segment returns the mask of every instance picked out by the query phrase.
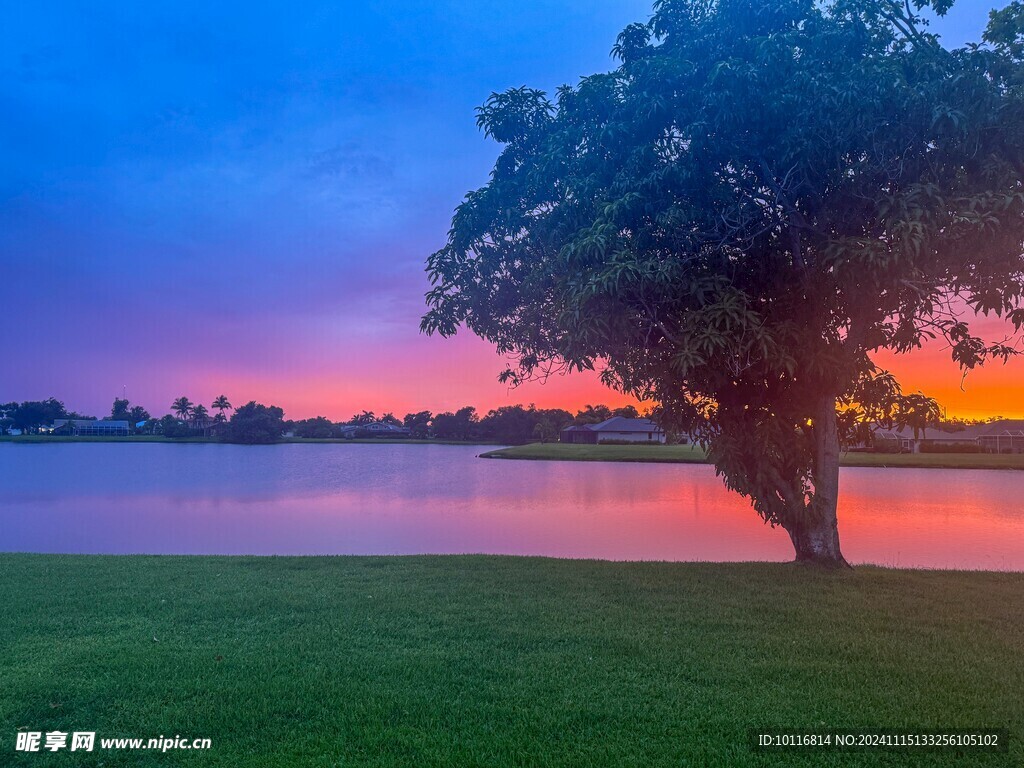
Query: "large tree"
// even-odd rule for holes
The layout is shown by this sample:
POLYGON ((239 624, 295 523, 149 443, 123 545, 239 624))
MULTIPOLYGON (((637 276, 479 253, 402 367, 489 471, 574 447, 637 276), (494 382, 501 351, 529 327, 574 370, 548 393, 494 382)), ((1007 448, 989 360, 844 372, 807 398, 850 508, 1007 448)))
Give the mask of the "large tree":
POLYGON ((456 211, 448 243, 428 260, 432 288, 422 328, 448 336, 463 324, 518 362, 502 375, 508 380, 601 366, 607 383, 661 405, 661 419, 702 442, 727 486, 749 497, 763 519, 788 531, 798 560, 843 565, 836 517, 841 432, 871 420, 892 418, 907 406, 897 383, 871 360, 876 350, 910 351, 939 336, 964 370, 1012 354, 1012 339, 983 339, 972 321, 978 314, 1003 317, 1012 336, 1024 325, 1024 71, 1020 3, 995 16, 983 43, 949 51, 930 33, 921 13, 946 13, 950 0, 660 0, 649 23, 627 26, 613 49, 620 66, 558 90, 555 100, 527 87, 492 95, 478 113, 479 127, 504 147, 486 186, 469 194, 456 211))
POLYGON ((53 423, 54 419, 67 418, 81 418, 76 414, 67 412, 63 402, 59 401, 53 396, 44 401, 26 401, 16 405, 14 409, 8 411, 8 416, 11 420, 11 425, 25 433, 37 432, 41 426, 53 423))
POLYGON ((265 444, 279 441, 285 430, 283 409, 274 405, 268 406, 251 401, 236 410, 219 435, 223 441, 247 444, 265 444))
POLYGON ((110 418, 114 420, 127 420, 131 417, 129 415, 130 403, 128 399, 115 398, 112 406, 110 418))
POLYGON ((410 430, 410 437, 422 439, 429 436, 429 428, 431 420, 433 416, 430 411, 423 411, 419 412, 406 414, 403 420, 404 427, 410 430))

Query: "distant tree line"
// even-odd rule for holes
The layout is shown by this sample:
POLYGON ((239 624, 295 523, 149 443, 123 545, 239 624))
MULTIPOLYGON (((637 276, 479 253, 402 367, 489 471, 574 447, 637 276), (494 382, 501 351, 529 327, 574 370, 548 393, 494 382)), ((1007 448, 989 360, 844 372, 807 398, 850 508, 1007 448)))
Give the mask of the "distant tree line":
POLYGON ((51 424, 58 419, 77 419, 90 420, 95 418, 66 410, 64 403, 50 396, 47 400, 37 401, 9 402, 0 404, 0 435, 6 434, 11 430, 17 430, 25 434, 31 434, 38 433, 41 428, 51 424))
POLYGON ((434 414, 427 410, 408 413, 400 419, 393 413, 386 413, 378 418, 373 411, 361 411, 346 422, 335 423, 322 416, 289 423, 296 437, 313 438, 325 438, 338 437, 346 427, 377 422, 388 423, 408 429, 411 438, 469 441, 484 440, 512 444, 557 440, 559 432, 567 426, 601 422, 613 416, 637 418, 641 415, 634 406, 613 409, 605 405, 589 405, 575 414, 563 409, 539 409, 532 404, 525 407, 521 405, 503 406, 480 416, 474 406, 466 406, 454 412, 447 411, 434 414))
MULTIPOLYGON (((284 419, 284 409, 251 401, 235 410, 226 396, 221 394, 207 407, 182 396, 172 401, 169 413, 160 418, 153 417, 145 408, 131 404, 127 398, 115 398, 109 419, 127 421, 132 434, 155 435, 178 439, 213 436, 225 441, 252 444, 276 442, 287 434, 306 439, 340 438, 347 427, 384 423, 408 429, 410 438, 465 441, 482 440, 511 444, 557 440, 560 431, 568 426, 598 423, 614 416, 637 418, 641 415, 634 406, 614 408, 602 404, 585 406, 574 414, 564 409, 540 409, 533 405, 502 406, 481 416, 473 406, 437 413, 427 410, 407 413, 402 419, 389 411, 378 417, 374 411, 362 410, 344 422, 335 422, 323 416, 293 421, 284 419)), ((52 397, 47 400, 0 404, 0 435, 14 429, 27 434, 38 433, 59 419, 96 419, 66 410, 62 402, 52 397)))

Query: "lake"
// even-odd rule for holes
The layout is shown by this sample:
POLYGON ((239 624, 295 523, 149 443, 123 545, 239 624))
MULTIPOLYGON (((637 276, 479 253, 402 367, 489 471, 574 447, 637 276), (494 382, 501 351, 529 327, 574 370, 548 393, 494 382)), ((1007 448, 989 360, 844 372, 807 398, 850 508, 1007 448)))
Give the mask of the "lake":
MULTIPOLYGON (((622 560, 725 561, 792 559, 792 549, 784 531, 764 525, 744 500, 726 490, 709 465, 683 465, 486 460, 475 457, 489 447, 400 444, 289 444, 254 447, 210 444, 0 443, 0 551, 64 553, 346 554, 486 553, 622 560)), ((847 468, 842 471, 840 530, 844 552, 851 562, 903 567, 1024 570, 1024 471, 847 468)))

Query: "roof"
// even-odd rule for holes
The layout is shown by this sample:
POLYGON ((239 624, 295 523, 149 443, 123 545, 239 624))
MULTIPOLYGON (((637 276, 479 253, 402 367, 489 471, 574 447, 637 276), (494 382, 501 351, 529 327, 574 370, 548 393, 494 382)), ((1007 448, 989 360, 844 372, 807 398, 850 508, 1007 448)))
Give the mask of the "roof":
MULTIPOLYGON (((924 440, 971 441, 983 437, 1011 434, 1017 434, 1024 431, 1024 420, 1014 420, 1005 419, 985 423, 972 425, 962 430, 950 432, 933 428, 926 428, 918 429, 917 438, 924 440)), ((900 428, 888 429, 880 429, 878 433, 880 437, 911 439, 915 436, 913 428, 904 426, 900 428)))
POLYGON ((53 425, 55 428, 67 424, 70 420, 75 427, 86 426, 101 426, 115 428, 128 428, 130 423, 126 420, 114 420, 104 419, 100 420, 90 419, 55 419, 53 425))
POLYGON ((980 425, 976 425, 973 429, 977 430, 975 436, 982 437, 1011 434, 1019 434, 1024 431, 1024 420, 1018 419, 1014 420, 1004 419, 980 425))
POLYGON ((615 416, 596 424, 576 425, 565 428, 561 431, 632 432, 659 432, 664 431, 652 421, 648 419, 615 416))
POLYGON ((409 430, 405 427, 392 424, 388 422, 379 422, 374 422, 355 424, 345 424, 340 427, 341 431, 365 430, 386 431, 398 431, 403 432, 409 430))

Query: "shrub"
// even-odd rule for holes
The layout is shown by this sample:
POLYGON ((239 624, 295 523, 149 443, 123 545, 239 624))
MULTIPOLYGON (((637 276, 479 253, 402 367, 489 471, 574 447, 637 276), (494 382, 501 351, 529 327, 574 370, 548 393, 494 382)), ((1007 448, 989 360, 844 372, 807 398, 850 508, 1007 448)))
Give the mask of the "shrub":
POLYGON ((941 441, 923 441, 920 446, 920 453, 981 453, 983 448, 973 441, 957 441, 953 442, 941 441))

